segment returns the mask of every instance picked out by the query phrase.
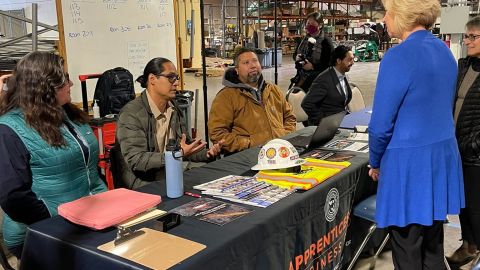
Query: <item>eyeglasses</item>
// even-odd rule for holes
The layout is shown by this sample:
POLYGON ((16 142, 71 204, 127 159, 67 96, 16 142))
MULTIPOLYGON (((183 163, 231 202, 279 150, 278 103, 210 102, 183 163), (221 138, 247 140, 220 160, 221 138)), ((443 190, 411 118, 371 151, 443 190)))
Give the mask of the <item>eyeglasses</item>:
POLYGON ((468 39, 468 40, 473 42, 474 41, 479 38, 480 38, 480 35, 470 34, 464 34, 463 37, 463 39, 468 39))
POLYGON ((180 76, 177 74, 166 74, 168 75, 163 74, 160 74, 156 76, 161 76, 167 78, 170 83, 172 84, 179 80, 180 80, 180 76))

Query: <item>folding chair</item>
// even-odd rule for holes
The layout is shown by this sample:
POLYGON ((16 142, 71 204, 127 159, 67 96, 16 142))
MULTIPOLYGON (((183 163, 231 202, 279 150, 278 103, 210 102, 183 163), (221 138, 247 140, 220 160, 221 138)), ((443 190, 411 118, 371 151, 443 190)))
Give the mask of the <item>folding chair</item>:
POLYGON ((352 92, 352 98, 347 107, 350 112, 353 112, 361 110, 365 108, 366 107, 365 104, 363 96, 359 88, 356 84, 352 83, 350 83, 351 88, 352 92))
MULTIPOLYGON (((369 229, 368 233, 358 249, 355 254, 347 269, 348 270, 352 270, 358 258, 374 232, 378 226, 375 221, 376 201, 376 195, 373 195, 362 201, 356 206, 354 207, 353 214, 355 216, 366 220, 372 222, 372 224, 369 229)), ((378 249, 375 253, 369 267, 370 270, 375 268, 375 264, 377 259, 379 255, 382 251, 386 244, 390 236, 391 235, 387 234, 378 249)), ((444 260, 447 270, 451 270, 449 264, 444 256, 444 260)))
POLYGON ((301 106, 301 104, 306 94, 304 90, 302 88, 298 87, 292 87, 287 91, 286 98, 287 102, 292 106, 294 115, 295 115, 297 123, 298 122, 303 122, 308 120, 308 116, 305 112, 301 106))
MULTIPOLYGON (((375 220, 376 200, 376 195, 373 195, 362 201, 354 207, 353 214, 358 217, 372 222, 372 224, 369 229, 368 233, 364 239, 360 246, 356 252, 347 269, 347 270, 351 270, 354 266, 360 255, 363 250, 377 227, 375 220)), ((388 241, 390 236, 387 234, 378 249, 375 253, 373 260, 370 264, 370 269, 374 269, 375 267, 376 260, 388 241)))

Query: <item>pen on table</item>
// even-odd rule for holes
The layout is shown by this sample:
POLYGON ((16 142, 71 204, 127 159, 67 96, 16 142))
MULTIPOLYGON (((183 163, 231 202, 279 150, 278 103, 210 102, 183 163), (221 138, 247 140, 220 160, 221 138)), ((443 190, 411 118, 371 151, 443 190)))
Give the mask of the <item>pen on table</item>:
POLYGON ((197 198, 201 198, 202 196, 201 195, 189 192, 184 192, 184 194, 189 196, 197 198))

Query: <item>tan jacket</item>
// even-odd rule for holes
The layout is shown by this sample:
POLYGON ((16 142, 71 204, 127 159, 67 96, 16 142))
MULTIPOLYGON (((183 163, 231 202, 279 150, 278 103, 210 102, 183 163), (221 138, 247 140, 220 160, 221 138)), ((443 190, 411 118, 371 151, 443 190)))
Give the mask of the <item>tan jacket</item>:
MULTIPOLYGON (((211 108, 208 121, 209 135, 213 143, 216 143, 222 139, 226 139, 223 145, 223 150, 230 153, 237 152, 253 146, 260 145, 272 139, 280 137, 292 132, 296 130, 296 120, 291 107, 278 87, 274 84, 266 83, 263 90, 261 102, 256 100, 246 85, 236 82, 237 87, 228 87, 236 85, 232 82, 228 83, 223 84, 228 86, 224 88, 216 95, 211 108)), ((260 84, 263 85, 263 78, 260 84)))

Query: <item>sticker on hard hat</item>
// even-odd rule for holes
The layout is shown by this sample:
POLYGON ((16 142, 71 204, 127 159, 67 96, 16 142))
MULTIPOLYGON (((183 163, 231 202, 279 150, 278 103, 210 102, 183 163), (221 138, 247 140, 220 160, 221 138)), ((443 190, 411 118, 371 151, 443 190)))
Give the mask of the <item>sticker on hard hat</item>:
POLYGON ((275 148, 269 148, 268 150, 267 148, 266 154, 267 158, 272 159, 275 157, 276 153, 276 152, 275 148))
POLYGON ((281 158, 286 158, 288 157, 290 153, 287 147, 280 147, 279 150, 280 154, 279 154, 281 158))
POLYGON ((259 154, 258 158, 261 159, 263 159, 265 155, 265 150, 263 149, 261 149, 259 153, 259 154))

